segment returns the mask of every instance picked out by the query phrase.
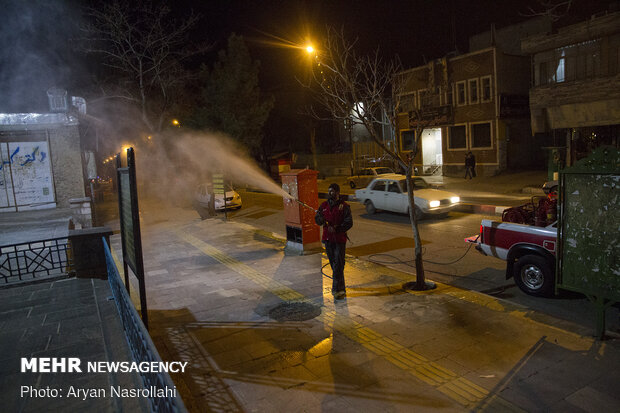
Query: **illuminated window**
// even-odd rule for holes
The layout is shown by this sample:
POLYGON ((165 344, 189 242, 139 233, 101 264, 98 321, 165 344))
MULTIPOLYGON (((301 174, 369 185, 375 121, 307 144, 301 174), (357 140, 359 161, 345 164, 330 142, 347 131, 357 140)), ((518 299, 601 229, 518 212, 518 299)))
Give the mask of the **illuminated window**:
POLYGON ((477 77, 474 79, 469 79, 468 81, 469 93, 469 104, 474 104, 479 103, 478 81, 477 77))
POLYGON ((448 127, 448 149, 466 149, 467 145, 466 125, 456 125, 448 127))
POLYGON ((456 82, 456 100, 457 106, 461 106, 466 104, 467 102, 466 85, 466 81, 456 82))
POLYGON ((492 77, 490 76, 486 76, 481 78, 481 101, 484 102, 490 102, 492 99, 492 77))
POLYGON ((601 57, 601 40, 592 40, 538 53, 534 56, 534 82, 535 86, 557 83, 569 82, 583 79, 592 78, 600 75, 601 57))

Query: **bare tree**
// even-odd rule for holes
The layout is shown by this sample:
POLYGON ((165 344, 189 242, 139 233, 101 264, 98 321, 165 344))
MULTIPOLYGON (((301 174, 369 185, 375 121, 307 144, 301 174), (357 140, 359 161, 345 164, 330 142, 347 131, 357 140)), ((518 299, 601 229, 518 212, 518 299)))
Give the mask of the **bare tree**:
POLYGON ((150 132, 160 132, 172 106, 176 93, 187 79, 188 75, 180 63, 188 57, 207 50, 210 46, 204 45, 193 48, 188 47, 188 31, 196 24, 198 16, 192 14, 183 21, 177 21, 170 16, 170 10, 166 5, 149 2, 124 2, 115 0, 110 3, 103 4, 100 9, 91 8, 85 9, 89 22, 81 27, 83 35, 80 46, 83 51, 90 54, 97 54, 103 56, 103 63, 114 71, 114 81, 106 83, 102 90, 103 99, 121 99, 137 106, 140 110, 142 122, 150 132))
MULTIPOLYGON (((411 156, 405 159, 397 151, 386 144, 379 131, 384 125, 389 125, 393 130, 397 130, 397 117, 400 110, 400 98, 406 85, 407 77, 400 74, 403 67, 397 58, 387 61, 381 58, 378 50, 371 55, 358 55, 355 51, 355 42, 348 42, 343 31, 338 31, 328 27, 325 45, 316 55, 316 66, 312 74, 312 82, 306 85, 317 92, 315 95, 321 106, 327 110, 332 118, 338 121, 363 125, 374 141, 406 171, 406 177, 410 218, 415 244, 416 283, 408 283, 408 288, 423 290, 434 288, 434 284, 426 282, 422 257, 422 245, 418 227, 419 210, 414 205, 414 188, 412 179, 413 161, 418 152, 425 123, 421 118, 419 110, 410 113, 410 124, 415 130, 415 139, 411 156)), ((313 116, 320 118, 317 111, 312 111, 313 116)))
POLYGON ((526 13, 522 13, 522 15, 530 17, 540 16, 544 16, 549 18, 552 22, 556 22, 566 15, 567 15, 572 4, 572 0, 539 0, 540 7, 532 8, 534 7, 528 7, 526 13))

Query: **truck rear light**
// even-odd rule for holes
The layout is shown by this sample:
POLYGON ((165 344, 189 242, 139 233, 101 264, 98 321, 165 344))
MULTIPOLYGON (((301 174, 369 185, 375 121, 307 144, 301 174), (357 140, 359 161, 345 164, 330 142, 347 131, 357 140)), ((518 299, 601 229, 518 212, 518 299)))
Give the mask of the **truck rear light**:
POLYGON ((479 234, 480 239, 480 243, 484 243, 483 234, 483 227, 484 226, 480 225, 480 236, 479 234))

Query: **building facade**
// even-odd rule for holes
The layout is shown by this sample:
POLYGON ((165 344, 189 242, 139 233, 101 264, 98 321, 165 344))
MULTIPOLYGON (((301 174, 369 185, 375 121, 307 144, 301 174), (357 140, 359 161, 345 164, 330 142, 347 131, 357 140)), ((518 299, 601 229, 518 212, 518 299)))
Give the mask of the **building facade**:
POLYGON ((586 156, 595 148, 602 145, 612 145, 618 147, 618 138, 620 126, 620 11, 593 16, 587 21, 564 27, 549 33, 528 36, 522 40, 522 49, 531 55, 533 79, 533 84, 529 94, 532 130, 540 140, 546 140, 556 151, 557 168, 571 165, 576 161, 586 156))
POLYGON ((477 172, 484 175, 494 175, 506 169, 531 166, 534 159, 528 109, 529 69, 529 58, 505 53, 493 47, 453 57, 447 57, 401 73, 406 83, 400 102, 401 107, 398 124, 399 148, 402 153, 413 150, 416 124, 420 123, 424 130, 418 154, 414 162, 422 165, 426 173, 441 168, 444 175, 457 176, 464 174, 464 159, 467 152, 472 151, 476 158, 477 172))
POLYGON ((400 107, 398 121, 397 142, 400 152, 411 152, 415 135, 415 126, 420 125, 424 130, 415 162, 425 172, 441 171, 444 175, 455 176, 464 175, 464 160, 467 152, 471 151, 476 157, 477 174, 494 175, 504 170, 537 167, 544 163, 544 154, 537 146, 530 129, 528 95, 530 84, 530 57, 520 49, 520 39, 534 33, 547 32, 552 25, 547 18, 536 18, 497 30, 493 27, 488 31, 472 36, 469 40, 471 52, 459 55, 452 54, 424 65, 401 72, 398 76, 404 84, 399 93, 400 107))
POLYGON ((73 198, 83 198, 85 194, 85 186, 78 119, 74 116, 66 113, 16 113, 14 114, 0 114, 0 212, 6 212, 71 206, 69 200, 73 198))

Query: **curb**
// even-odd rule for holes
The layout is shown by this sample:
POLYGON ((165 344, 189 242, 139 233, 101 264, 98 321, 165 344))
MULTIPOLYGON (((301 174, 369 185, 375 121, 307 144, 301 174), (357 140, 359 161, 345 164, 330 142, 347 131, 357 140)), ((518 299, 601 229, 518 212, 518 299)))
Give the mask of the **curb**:
POLYGON ((474 204, 459 204, 455 209, 455 211, 466 213, 470 213, 488 215, 501 216, 504 210, 511 207, 507 206, 484 205, 474 204))

